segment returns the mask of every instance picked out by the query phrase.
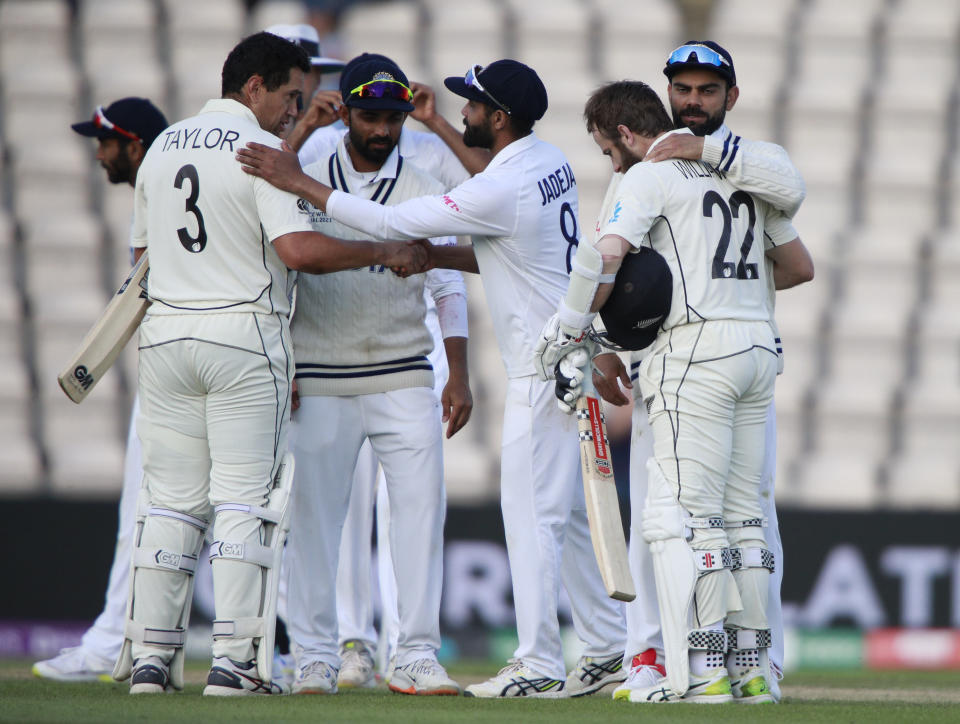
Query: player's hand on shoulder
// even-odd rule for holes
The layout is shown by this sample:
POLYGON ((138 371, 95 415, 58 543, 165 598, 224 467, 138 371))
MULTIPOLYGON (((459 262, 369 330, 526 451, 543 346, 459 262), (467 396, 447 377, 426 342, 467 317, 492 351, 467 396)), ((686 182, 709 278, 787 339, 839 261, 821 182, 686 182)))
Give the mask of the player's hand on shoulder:
POLYGON ((436 118, 436 98, 435 91, 428 85, 416 82, 412 82, 410 86, 414 93, 413 99, 414 109, 410 114, 412 118, 426 125, 436 118))
POLYGON ((561 358, 578 347, 586 347, 594 345, 588 338, 585 330, 571 330, 561 323, 558 314, 554 314, 544 325, 534 348, 534 365, 537 373, 541 380, 548 381, 555 378, 555 369, 561 358))
POLYGON ((631 400, 623 391, 618 382, 622 383, 624 387, 628 389, 632 388, 627 369, 617 354, 612 352, 606 352, 593 357, 593 381, 598 394, 609 403, 619 406, 630 404, 631 400))
POLYGON ((241 164, 243 170, 247 173, 264 179, 276 187, 291 192, 295 191, 295 182, 302 173, 298 157, 284 141, 280 150, 257 142, 249 142, 243 147, 239 148, 236 154, 236 158, 241 164))
POLYGON ((676 133, 663 138, 644 156, 643 161, 656 162, 679 158, 679 159, 698 160, 702 157, 704 143, 703 138, 689 134, 676 133))

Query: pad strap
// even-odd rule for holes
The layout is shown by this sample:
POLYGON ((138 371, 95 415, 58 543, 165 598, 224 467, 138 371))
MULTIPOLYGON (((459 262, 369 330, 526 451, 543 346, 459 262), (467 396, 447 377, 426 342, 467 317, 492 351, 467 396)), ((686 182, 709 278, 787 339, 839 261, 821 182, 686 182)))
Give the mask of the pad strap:
POLYGON ((726 528, 734 528, 757 527, 767 528, 769 524, 768 522, 768 518, 765 517, 761 518, 757 518, 740 521, 726 521, 726 528))
POLYGON ((185 640, 185 630, 181 628, 167 629, 147 626, 132 620, 126 620, 124 630, 124 637, 137 644, 179 648, 183 647, 185 640))
POLYGON ((580 263, 575 255, 571 261, 571 272, 576 272, 588 279, 592 281, 597 281, 601 283, 614 283, 616 278, 616 273, 609 273, 607 274, 599 273, 595 270, 587 267, 580 263))
POLYGON ((223 511, 234 511, 246 513, 265 521, 275 524, 280 524, 282 517, 282 511, 278 510, 274 510, 255 505, 239 503, 224 503, 215 506, 215 513, 219 513, 223 511))
POLYGON ((775 570, 775 559, 773 553, 766 548, 735 548, 729 549, 732 555, 732 570, 737 570, 745 568, 765 568, 772 572, 775 570))
POLYGON ((696 518, 692 517, 688 517, 683 520, 684 525, 688 528, 695 529, 723 529, 727 525, 722 517, 696 518))
POLYGON ((770 629, 749 629, 725 628, 730 651, 742 651, 763 648, 769 648, 772 643, 772 635, 770 629))
POLYGON ((175 519, 185 523, 202 531, 206 531, 207 525, 207 521, 189 514, 171 509, 154 506, 150 506, 147 512, 148 516, 161 517, 166 517, 175 519))
POLYGON ((247 617, 227 620, 213 620, 212 633, 214 639, 223 638, 261 638, 264 634, 264 622, 262 618, 247 617))
POLYGON ((222 559, 242 561, 258 565, 264 568, 271 568, 273 564, 274 553, 272 549, 257 543, 245 542, 214 541, 210 548, 209 555, 210 560, 222 559))
POLYGON ((728 647, 727 639, 727 635, 725 631, 715 631, 707 629, 694 629, 688 633, 687 639, 689 649, 694 650, 703 650, 715 652, 726 652, 728 647))
POLYGON ((734 559, 732 553, 734 549, 726 548, 714 550, 694 550, 696 565, 699 571, 705 572, 732 568, 734 559))
POLYGON ((194 575, 197 567, 197 556, 156 547, 144 547, 138 546, 134 552, 134 566, 138 568, 147 568, 175 572, 181 572, 190 575, 194 575))

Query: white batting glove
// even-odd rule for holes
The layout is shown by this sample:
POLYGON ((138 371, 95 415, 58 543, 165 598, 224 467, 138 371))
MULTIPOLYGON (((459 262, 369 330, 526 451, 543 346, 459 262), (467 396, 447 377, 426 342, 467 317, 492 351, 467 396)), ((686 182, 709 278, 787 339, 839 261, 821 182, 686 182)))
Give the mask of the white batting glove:
POLYGON ((590 356, 585 348, 578 348, 561 358, 555 368, 556 378, 555 393, 558 400, 558 406, 563 413, 570 414, 575 410, 576 404, 582 390, 582 383, 587 370, 592 367, 590 356))
POLYGON ((585 347, 592 344, 586 335, 586 330, 573 330, 560 323, 558 313, 548 319, 540 333, 539 338, 534 348, 534 363, 537 373, 541 380, 547 381, 554 379, 556 366, 560 359, 575 349, 585 347))

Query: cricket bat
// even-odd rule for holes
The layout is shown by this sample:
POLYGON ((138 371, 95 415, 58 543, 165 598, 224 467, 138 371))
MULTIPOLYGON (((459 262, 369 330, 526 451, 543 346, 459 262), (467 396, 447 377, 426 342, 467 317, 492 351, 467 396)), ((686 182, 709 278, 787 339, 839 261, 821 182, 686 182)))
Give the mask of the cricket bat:
POLYGON ((146 280, 149 265, 146 251, 144 252, 100 317, 86 335, 75 353, 58 377, 59 384, 69 398, 77 404, 81 403, 114 362, 139 325, 150 303, 147 297, 146 280))
POLYGON ((605 421, 602 411, 600 399, 592 382, 592 365, 589 365, 583 380, 583 393, 576 403, 576 412, 580 444, 580 456, 588 519, 594 551, 607 593, 612 598, 623 601, 632 601, 636 594, 628 563, 627 549, 616 487, 605 421))

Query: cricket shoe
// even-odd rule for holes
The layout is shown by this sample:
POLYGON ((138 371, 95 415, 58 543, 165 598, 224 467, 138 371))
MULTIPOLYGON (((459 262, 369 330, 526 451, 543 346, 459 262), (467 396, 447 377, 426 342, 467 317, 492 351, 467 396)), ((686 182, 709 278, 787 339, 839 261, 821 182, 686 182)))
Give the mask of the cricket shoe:
POLYGON ((652 648, 632 657, 631 667, 623 683, 613 691, 612 698, 619 701, 629 701, 631 692, 635 690, 647 689, 657 683, 666 673, 664 667, 656 662, 656 651, 652 648))
POLYGON ((112 682, 113 663, 85 649, 81 646, 62 649, 57 656, 50 659, 37 662, 32 666, 32 674, 41 678, 64 682, 75 682, 98 681, 112 682))
POLYGON ((272 666, 272 679, 286 691, 291 690, 296 677, 297 669, 294 655, 289 653, 285 654, 275 653, 272 666))
POLYGON ((515 697, 548 698, 563 698, 567 696, 565 689, 566 681, 562 679, 553 679, 542 675, 534 671, 520 660, 511 659, 506 667, 500 670, 496 676, 482 683, 468 686, 465 691, 465 696, 483 698, 511 698, 515 697))
POLYGON ((131 695, 164 693, 171 690, 169 671, 169 666, 156 656, 150 656, 134 661, 131 679, 130 690, 131 695))
POLYGON ((766 679, 765 672, 762 668, 756 667, 742 671, 738 676, 734 676, 730 681, 732 694, 737 703, 747 704, 776 703, 776 699, 773 695, 766 679))
POLYGON ((620 652, 606 657, 594 657, 582 656, 579 660, 577 666, 567 675, 565 689, 568 697, 576 697, 593 694, 609 684, 622 682, 626 679, 627 673, 623 668, 623 660, 624 652, 620 652))
POLYGON ((767 680, 770 690, 770 691, 775 703, 780 703, 782 695, 779 682, 784 676, 782 669, 770 660, 769 664, 770 670, 767 680))
POLYGON ((679 702, 703 704, 720 704, 732 702, 733 698, 728 673, 725 668, 719 667, 710 676, 700 677, 690 674, 690 685, 686 693, 681 698, 671 689, 665 676, 652 685, 632 690, 629 695, 629 701, 636 703, 672 703, 679 702))
POLYGON ((461 691, 459 684, 450 678, 444 668, 434 658, 422 658, 394 669, 390 679, 389 688, 392 692, 415 695, 437 695, 458 696, 461 691))
POLYGON ((337 685, 338 670, 326 662, 314 661, 298 669, 292 689, 293 694, 336 694, 338 690, 337 685))
POLYGON ((337 682, 339 688, 374 688, 377 684, 377 680, 373 655, 369 648, 360 640, 348 640, 341 648, 341 665, 337 682))
POLYGON ((239 662, 226 657, 215 657, 203 692, 203 696, 236 696, 259 695, 276 695, 289 693, 289 689, 285 689, 281 684, 275 681, 269 682, 261 678, 255 660, 244 662, 239 662))

